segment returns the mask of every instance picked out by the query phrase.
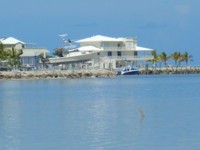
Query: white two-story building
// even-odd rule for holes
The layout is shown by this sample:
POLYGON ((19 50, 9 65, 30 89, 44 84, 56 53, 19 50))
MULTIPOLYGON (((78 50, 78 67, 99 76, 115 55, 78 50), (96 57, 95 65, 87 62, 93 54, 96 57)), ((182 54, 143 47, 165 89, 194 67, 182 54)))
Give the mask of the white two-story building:
POLYGON ((69 65, 73 64, 74 67, 82 68, 86 66, 87 67, 105 69, 115 69, 124 67, 128 65, 131 66, 137 66, 138 62, 145 62, 150 60, 154 58, 153 57, 150 53, 154 50, 152 49, 137 46, 137 40, 134 38, 115 38, 98 35, 95 36, 83 39, 76 41, 81 46, 78 48, 72 49, 67 51, 67 53, 64 53, 64 57, 51 58, 49 63, 62 65, 65 67, 64 68, 69 66, 69 65))
MULTIPOLYGON (((12 37, 3 37, 5 38, 0 38, 0 44, 2 44, 4 48, 4 50, 12 50, 12 49, 16 50, 21 51, 22 54, 20 55, 22 67, 28 67, 26 66, 37 68, 39 67, 39 56, 42 55, 45 57, 46 55, 49 51, 47 49, 43 48, 39 48, 37 47, 33 44, 28 44, 17 39, 12 37)), ((1 65, 5 65, 8 60, 0 60, 1 65)))

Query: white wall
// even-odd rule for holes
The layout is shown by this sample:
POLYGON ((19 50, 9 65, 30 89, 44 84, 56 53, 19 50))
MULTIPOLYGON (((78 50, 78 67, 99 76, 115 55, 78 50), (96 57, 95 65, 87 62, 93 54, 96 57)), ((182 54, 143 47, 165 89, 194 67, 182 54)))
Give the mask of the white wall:
POLYGON ((84 43, 80 43, 81 48, 83 46, 94 46, 98 48, 101 48, 101 43, 99 42, 82 42, 84 43))
POLYGON ((16 44, 14 48, 19 50, 23 48, 23 44, 19 43, 17 44, 16 44))

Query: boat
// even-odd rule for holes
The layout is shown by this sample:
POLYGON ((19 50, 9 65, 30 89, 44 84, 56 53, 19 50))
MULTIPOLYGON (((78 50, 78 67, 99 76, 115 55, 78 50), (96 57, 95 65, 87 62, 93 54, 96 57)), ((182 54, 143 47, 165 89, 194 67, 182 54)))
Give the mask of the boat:
POLYGON ((134 67, 130 68, 125 68, 122 70, 117 72, 117 75, 137 75, 139 72, 138 68, 134 67))

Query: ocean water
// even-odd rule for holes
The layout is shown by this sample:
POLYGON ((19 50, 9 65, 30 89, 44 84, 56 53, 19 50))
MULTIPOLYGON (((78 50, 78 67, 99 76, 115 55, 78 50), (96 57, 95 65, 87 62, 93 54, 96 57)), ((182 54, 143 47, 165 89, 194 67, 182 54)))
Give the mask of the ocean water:
POLYGON ((151 76, 128 76, 113 78, 79 79, 38 80, 18 80, 0 81, 0 150, 97 150, 192 150, 200 150, 200 75, 153 75, 151 76))

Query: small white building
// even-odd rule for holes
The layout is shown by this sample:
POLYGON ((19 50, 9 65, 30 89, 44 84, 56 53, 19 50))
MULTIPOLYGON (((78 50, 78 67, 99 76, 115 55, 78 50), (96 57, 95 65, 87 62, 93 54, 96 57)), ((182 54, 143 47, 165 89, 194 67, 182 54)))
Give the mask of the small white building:
POLYGON ((78 48, 67 51, 69 52, 65 54, 64 57, 51 58, 49 63, 56 64, 61 64, 65 66, 70 64, 74 64, 80 68, 82 68, 86 65, 91 67, 94 68, 115 69, 127 66, 128 65, 132 66, 136 66, 139 60, 144 62, 153 59, 153 56, 151 55, 152 49, 137 46, 137 40, 134 38, 115 38, 98 35, 87 38, 76 41, 81 46, 78 48))
POLYGON ((12 48, 16 49, 20 50, 18 49, 23 49, 25 45, 25 43, 15 38, 11 37, 7 37, 3 38, 0 38, 0 44, 3 44, 6 50, 7 49, 12 49, 12 48))
POLYGON ((47 49, 43 48, 39 48, 37 47, 33 44, 28 44, 17 39, 12 37, 7 37, 5 38, 0 38, 0 44, 3 44, 5 50, 12 50, 10 49, 21 50, 22 52, 21 56, 20 54, 21 59, 22 67, 26 67, 28 66, 33 68, 34 67, 38 68, 39 64, 39 58, 40 54, 41 56, 42 54, 45 59, 47 53, 49 53, 49 51, 47 49))

